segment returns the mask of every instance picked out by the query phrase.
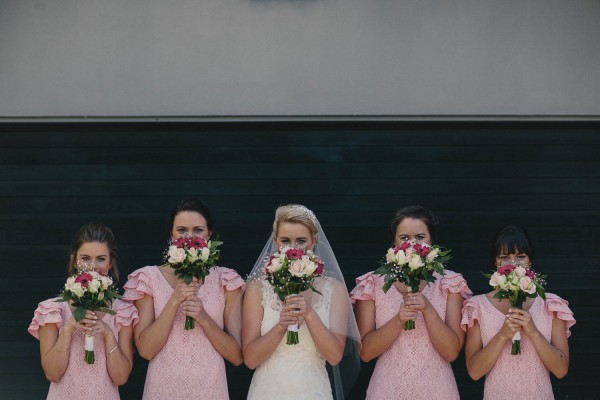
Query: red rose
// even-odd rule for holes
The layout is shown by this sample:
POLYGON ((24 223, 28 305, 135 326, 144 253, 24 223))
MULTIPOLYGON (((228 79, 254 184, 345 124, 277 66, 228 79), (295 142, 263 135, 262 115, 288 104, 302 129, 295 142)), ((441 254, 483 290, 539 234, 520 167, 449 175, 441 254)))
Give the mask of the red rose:
POLYGON ((498 268, 497 272, 501 275, 507 275, 514 270, 515 270, 515 266, 513 265, 506 265, 508 266, 503 266, 505 267, 498 268))
POLYGON ((322 275, 324 267, 324 264, 322 262, 318 262, 318 265, 314 272, 314 275, 322 275))
POLYGON ((304 253, 303 250, 299 249, 289 249, 286 251, 286 255, 288 259, 298 259, 302 257, 304 253))
MULTIPOLYGON (((410 247, 411 247, 411 244, 412 243, 404 241, 406 242, 402 242, 400 246, 396 247, 398 248, 403 251, 404 251, 410 247)), ((396 252, 397 254, 397 251, 396 252)))
POLYGON ((92 275, 88 273, 82 273, 78 275, 75 280, 76 283, 80 283, 82 287, 87 288, 89 284, 93 279, 92 275))
POLYGON ((526 277, 527 275, 530 279, 534 280, 535 277, 532 271, 528 269, 526 271, 526 277))

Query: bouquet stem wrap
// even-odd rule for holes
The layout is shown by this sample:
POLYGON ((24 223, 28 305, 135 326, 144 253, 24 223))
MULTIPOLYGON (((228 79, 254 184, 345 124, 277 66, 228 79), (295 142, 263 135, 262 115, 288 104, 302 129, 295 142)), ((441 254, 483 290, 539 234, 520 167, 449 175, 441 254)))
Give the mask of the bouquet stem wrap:
MULTIPOLYGON (((404 325, 404 330, 414 330, 415 328, 415 320, 408 320, 410 321, 406 321, 404 325)), ((409 285, 407 288, 407 292, 410 293, 414 291, 412 289, 409 285)))
POLYGON ((94 336, 92 336, 84 335, 85 340, 84 345, 85 351, 85 355, 84 359, 87 364, 94 364, 95 362, 94 345, 94 336))
MULTIPOLYGON (((520 341, 521 337, 520 332, 516 332, 512 338, 511 355, 517 355, 521 354, 521 345, 520 341)), ((511 305, 512 307, 522 309, 523 301, 525 299, 517 299, 514 303, 513 305, 511 301, 511 305)))

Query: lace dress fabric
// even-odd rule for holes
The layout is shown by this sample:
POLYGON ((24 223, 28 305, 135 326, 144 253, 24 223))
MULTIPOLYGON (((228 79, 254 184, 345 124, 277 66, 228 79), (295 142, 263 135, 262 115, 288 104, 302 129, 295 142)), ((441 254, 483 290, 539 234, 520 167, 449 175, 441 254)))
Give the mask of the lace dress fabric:
MULTIPOLYGON (((185 315, 179 307, 171 331, 165 345, 157 355, 149 362, 143 396, 144 400, 176 399, 180 400, 191 399, 228 399, 228 393, 224 360, 214 348, 198 323, 194 330, 185 330, 185 315)), ((124 298, 129 301, 139 300, 146 295, 153 297, 155 319, 160 315, 173 292, 173 289, 156 266, 148 266, 135 271, 129 275, 125 288, 124 298)), ((225 302, 224 291, 230 291, 244 286, 244 281, 235 271, 221 267, 212 270, 198 290, 198 296, 201 300, 206 311, 222 329, 224 324, 223 317, 225 302)))
MULTIPOLYGON (((318 351, 316 347, 306 324, 302 324, 298 330, 299 344, 293 345, 286 345, 286 335, 269 359, 258 367, 254 373, 248 395, 248 400, 267 400, 271 399, 304 400, 333 399, 331 386, 325 365, 326 361, 318 351)), ((262 280, 262 304, 264 312, 261 328, 261 335, 267 334, 279 321, 282 303, 269 284, 262 280)), ((329 327, 329 315, 333 286, 332 281, 328 280, 321 290, 322 296, 313 307, 325 325, 329 327)))
MULTIPOLYGON (((403 331, 389 349, 378 358, 367 392, 367 399, 407 399, 422 400, 442 399, 447 400, 460 399, 455 379, 450 364, 441 357, 430 341, 423 316, 419 313, 413 330, 403 331)), ((358 300, 371 300, 375 302, 376 312, 376 329, 380 328, 396 316, 404 301, 402 296, 393 286, 385 294, 383 290, 384 278, 371 272, 356 279, 357 285, 350 294, 353 303, 358 300)), ((473 296, 461 274, 447 270, 443 277, 436 273, 436 281, 424 287, 423 292, 444 321, 448 293, 460 293, 465 299, 473 296)))
MULTIPOLYGON (((72 335, 68 367, 59 382, 50 384, 47 400, 60 400, 77 398, 111 400, 119 399, 119 392, 117 387, 113 385, 107 370, 104 342, 101 336, 96 336, 94 342, 95 364, 87 364, 84 360, 84 333, 80 330, 76 330, 72 335)), ((39 340, 39 328, 48 324, 55 324, 59 329, 65 324, 72 314, 67 302, 56 302, 53 298, 40 303, 35 311, 34 316, 27 331, 39 340)), ((113 302, 112 309, 116 311, 116 316, 106 314, 102 319, 110 328, 118 341, 118 334, 123 326, 134 326, 138 320, 137 311, 133 305, 117 299, 113 302)))
MULTIPOLYGON (((549 373, 543 364, 528 336, 521 333, 521 355, 511 355, 511 341, 507 342, 502 352, 491 371, 486 376, 484 388, 484 400, 546 400, 554 398, 549 373)), ((472 327, 475 321, 479 323, 483 347, 486 346, 502 327, 505 320, 505 315, 493 306, 485 295, 478 295, 465 302, 463 308, 462 328, 472 327)), ((559 319, 566 321, 566 336, 570 337, 570 328, 575 322, 572 311, 568 308, 568 302, 553 294, 546 292, 546 301, 537 296, 529 311, 537 328, 549 342, 551 338, 552 324, 555 312, 559 319)))

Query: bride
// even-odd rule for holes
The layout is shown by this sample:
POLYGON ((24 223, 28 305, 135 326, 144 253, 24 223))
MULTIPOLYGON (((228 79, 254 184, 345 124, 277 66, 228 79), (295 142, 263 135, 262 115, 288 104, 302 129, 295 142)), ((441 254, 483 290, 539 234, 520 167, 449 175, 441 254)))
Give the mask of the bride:
POLYGON ((277 208, 273 228, 273 232, 249 277, 243 303, 242 345, 245 364, 255 370, 247 399, 334 399, 343 399, 357 375, 359 367, 358 353, 360 344, 360 338, 349 300, 348 293, 339 267, 329 244, 314 213, 304 206, 293 204, 277 208), (321 294, 309 290, 295 296, 290 296, 283 303, 274 292, 271 285, 265 281, 264 263, 273 252, 284 245, 312 249, 324 263, 323 276, 315 278, 314 285, 321 294), (298 324, 299 345, 287 345, 285 339, 288 326, 298 324), (331 365, 332 385, 325 364, 331 365))

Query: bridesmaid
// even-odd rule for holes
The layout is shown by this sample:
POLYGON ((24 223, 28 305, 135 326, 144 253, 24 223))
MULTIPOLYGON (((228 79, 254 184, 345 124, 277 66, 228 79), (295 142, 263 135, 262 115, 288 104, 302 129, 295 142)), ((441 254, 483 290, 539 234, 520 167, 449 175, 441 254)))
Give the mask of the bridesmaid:
MULTIPOLYGON (((132 369, 133 349, 133 327, 138 321, 137 311, 133 305, 118 299, 114 300, 112 307, 116 315, 87 311, 85 317, 79 323, 74 320, 71 304, 50 299, 39 303, 28 331, 40 341, 41 364, 46 376, 51 382, 47 398, 60 400, 71 398, 104 399, 119 399, 118 387, 126 382, 132 369), (95 346, 95 364, 87 364, 84 360, 84 335, 96 335, 95 346)), ((75 274, 77 262, 94 263, 97 272, 110 275, 116 285, 119 277, 114 235, 108 227, 100 224, 90 223, 81 228, 72 241, 68 267, 69 275, 75 274)))
MULTIPOLYGON (((240 344, 226 329, 236 300, 244 284, 243 279, 233 270, 221 266, 211 270, 204 283, 195 280, 189 286, 176 277, 172 268, 166 264, 159 266, 147 266, 131 273, 125 286, 125 299, 135 302, 140 318, 139 324, 134 329, 135 342, 140 355, 150 361, 144 389, 143 399, 228 399, 224 359, 237 366, 243 362, 240 344), (196 329, 184 330, 186 316, 192 316, 196 322, 196 329)), ((209 208, 196 198, 181 200, 169 214, 169 232, 172 239, 187 235, 200 237, 208 241, 214 230, 214 223, 209 208)))
MULTIPOLYGON (((367 391, 367 399, 387 399, 405 398, 429 400, 434 399, 459 399, 458 389, 450 364, 458 355, 463 345, 464 334, 460 327, 462 302, 472 294, 461 274, 447 270, 444 276, 435 273, 436 281, 428 285, 423 282, 420 291, 409 294, 405 285, 397 282, 386 294, 383 290, 384 278, 371 272, 356 279, 357 285, 350 295, 355 305, 356 318, 362 339, 361 359, 366 362, 379 357, 367 391), (404 331, 404 322, 415 319, 416 329, 404 331)), ((399 209, 391 222, 391 232, 394 245, 399 246, 402 242, 409 241, 431 244, 435 240, 436 230, 433 214, 427 209, 417 205, 399 209)))
MULTIPOLYGON (((463 309, 462 327, 467 333, 465 356, 469 375, 476 381, 485 375, 484 398, 488 400, 501 399, 518 399, 545 400, 554 398, 548 370, 559 379, 567 374, 569 363, 569 348, 567 339, 570 335, 570 329, 575 323, 572 312, 568 306, 568 302, 553 294, 547 292, 545 302, 541 297, 527 298, 521 309, 511 307, 508 299, 499 300, 494 298, 495 290, 486 294, 475 296, 465 302, 463 309), (521 355, 511 355, 512 336, 517 332, 521 332, 521 355)), ((492 265, 498 267, 507 262, 530 267, 533 256, 533 247, 525 230, 519 227, 507 225, 497 232, 492 247, 492 265)))

